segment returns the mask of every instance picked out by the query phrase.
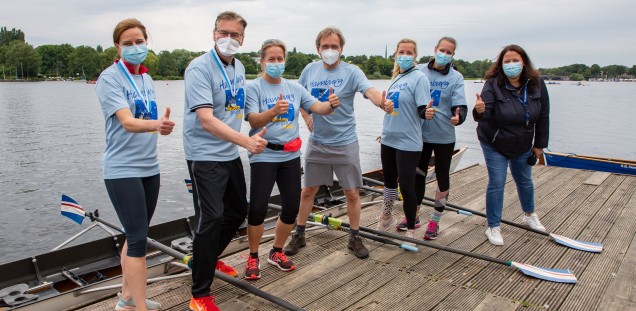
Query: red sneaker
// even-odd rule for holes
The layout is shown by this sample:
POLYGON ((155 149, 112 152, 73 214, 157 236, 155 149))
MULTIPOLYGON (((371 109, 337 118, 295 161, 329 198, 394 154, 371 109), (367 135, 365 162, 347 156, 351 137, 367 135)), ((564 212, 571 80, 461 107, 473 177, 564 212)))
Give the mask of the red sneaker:
POLYGON ((238 271, 236 269, 229 265, 226 265, 223 261, 219 260, 217 260, 216 266, 216 270, 217 270, 226 274, 230 276, 235 277, 238 275, 238 271))
POLYGON ((245 279, 250 280, 257 280, 261 278, 260 269, 260 263, 258 258, 253 258, 250 256, 245 267, 245 279))
POLYGON ((216 305, 214 301, 214 296, 206 296, 208 297, 204 297, 196 298, 192 297, 189 304, 189 308, 194 311, 220 311, 220 310, 216 305))
POLYGON ((268 258, 268 262, 273 265, 277 267, 282 271, 291 271, 295 269, 295 265, 282 251, 280 252, 276 252, 272 249, 268 258))

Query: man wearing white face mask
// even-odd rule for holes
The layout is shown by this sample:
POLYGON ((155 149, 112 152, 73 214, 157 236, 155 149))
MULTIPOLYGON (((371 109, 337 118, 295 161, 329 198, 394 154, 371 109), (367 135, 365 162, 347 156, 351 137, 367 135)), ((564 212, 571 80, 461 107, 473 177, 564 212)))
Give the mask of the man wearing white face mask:
POLYGON ((209 52, 193 60, 185 71, 185 94, 183 139, 185 153, 192 184, 193 201, 195 210, 195 231, 193 244, 192 285, 192 298, 190 302, 190 309, 198 311, 207 310, 218 310, 210 293, 214 271, 211 267, 233 276, 239 275, 237 270, 216 259, 227 246, 247 215, 246 188, 243 169, 237 148, 237 144, 255 154, 263 151, 268 142, 261 137, 265 134, 265 129, 250 137, 240 133, 245 101, 244 89, 245 81, 245 68, 234 56, 243 41, 246 22, 241 16, 233 12, 222 12, 216 19, 214 31, 215 47, 209 52))
POLYGON ((358 140, 357 139, 353 104, 355 93, 360 92, 374 104, 389 114, 393 109, 393 102, 386 99, 386 92, 381 92, 371 86, 365 75, 357 66, 345 63, 340 60, 345 41, 341 31, 334 27, 328 27, 320 31, 316 39, 316 48, 323 61, 311 63, 305 67, 298 81, 320 101, 327 101, 331 88, 340 100, 340 105, 331 115, 313 115, 313 120, 301 110, 308 126, 312 131, 306 151, 305 164, 305 184, 301 194, 301 201, 296 232, 285 249, 287 255, 296 254, 300 248, 305 246, 304 231, 307 219, 312 207, 314 198, 320 185, 332 185, 334 172, 345 191, 348 215, 351 228, 348 248, 359 258, 368 258, 368 251, 358 235, 361 208, 358 188, 362 185, 358 140))

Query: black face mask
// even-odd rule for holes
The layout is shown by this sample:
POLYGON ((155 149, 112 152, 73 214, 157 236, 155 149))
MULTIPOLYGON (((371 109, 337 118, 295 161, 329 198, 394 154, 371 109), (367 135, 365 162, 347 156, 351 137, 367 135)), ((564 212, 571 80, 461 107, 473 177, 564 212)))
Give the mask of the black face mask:
POLYGON ((528 165, 532 166, 536 165, 539 161, 535 153, 533 152, 531 152, 531 153, 527 160, 528 165))

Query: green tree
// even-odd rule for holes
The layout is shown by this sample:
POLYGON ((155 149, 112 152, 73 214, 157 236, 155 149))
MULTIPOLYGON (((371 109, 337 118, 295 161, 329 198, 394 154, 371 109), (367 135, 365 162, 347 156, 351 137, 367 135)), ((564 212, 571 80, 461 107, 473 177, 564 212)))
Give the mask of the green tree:
POLYGON ((99 53, 93 48, 88 46, 77 46, 68 58, 69 62, 68 65, 71 76, 89 79, 96 79, 101 72, 99 53))
POLYGON ((96 51, 99 53, 102 53, 103 51, 103 49, 101 45, 97 45, 96 47, 96 51))
POLYGON ((192 52, 188 51, 184 49, 176 49, 171 52, 172 57, 174 58, 177 65, 178 70, 178 74, 176 75, 183 76, 188 65, 192 59, 194 59, 192 52))
POLYGON ((36 78, 40 71, 41 61, 41 57, 35 49, 30 45, 19 40, 15 40, 10 43, 4 57, 5 57, 5 63, 7 66, 16 68, 17 76, 23 79, 36 78))
POLYGON ((626 66, 620 65, 611 65, 603 67, 602 68, 603 72, 606 74, 609 79, 613 79, 618 77, 622 75, 627 72, 628 68, 626 66))
POLYGON ((627 74, 628 73, 629 75, 636 76, 636 65, 634 65, 628 70, 627 74))
POLYGON ((596 78, 600 77, 602 71, 600 66, 597 64, 593 64, 590 68, 589 70, 591 77, 596 78))
POLYGON ((156 76, 158 71, 159 63, 159 59, 157 55, 156 55, 154 51, 150 50, 146 58, 143 63, 144 66, 148 68, 148 74, 151 76, 156 76))
POLYGON ((100 63, 100 67, 101 71, 112 65, 115 60, 118 59, 118 52, 116 48, 114 47, 110 47, 105 50, 99 54, 100 63))
POLYGON ((69 55, 73 52, 74 48, 69 44, 63 44, 59 45, 42 45, 37 47, 36 50, 42 57, 42 66, 39 73, 49 76, 61 76, 68 72, 68 59, 69 55))
POLYGON ((17 40, 18 41, 25 42, 25 37, 24 33, 20 30, 18 29, 12 28, 12 30, 7 30, 7 27, 1 27, 0 30, 0 46, 6 46, 10 45, 10 43, 17 40))
POLYGON ((160 52, 158 56, 159 62, 158 68, 156 73, 161 76, 179 76, 179 66, 175 57, 169 51, 165 50, 160 52))
POLYGON ((569 80, 574 81, 580 81, 585 80, 585 78, 582 74, 578 73, 571 73, 573 74, 569 75, 569 80))
POLYGON ((312 62, 313 58, 311 55, 299 52, 288 55, 286 62, 285 69, 285 73, 289 75, 300 76, 303 70, 308 64, 312 62))
POLYGON ((258 74, 260 67, 260 65, 251 57, 247 54, 243 53, 239 53, 234 56, 244 65, 246 74, 258 74))

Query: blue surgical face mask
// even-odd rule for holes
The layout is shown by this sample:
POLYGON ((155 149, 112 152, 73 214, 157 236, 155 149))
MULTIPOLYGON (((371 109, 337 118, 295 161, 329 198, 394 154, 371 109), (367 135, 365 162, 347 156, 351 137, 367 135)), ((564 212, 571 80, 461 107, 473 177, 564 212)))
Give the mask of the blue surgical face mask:
POLYGON ((282 63, 266 63, 266 67, 265 70, 266 74, 273 78, 279 78, 284 73, 285 69, 285 64, 284 62, 282 63))
POLYGON ((397 63, 399 67, 403 70, 406 70, 411 68, 414 64, 414 58, 413 56, 405 55, 399 55, 397 58, 397 63))
POLYGON ((138 44, 131 46, 121 46, 121 54, 125 61, 134 65, 141 64, 145 60, 147 56, 148 50, 147 46, 144 44, 138 44))
POLYGON ((437 52, 435 57, 435 61, 438 65, 443 66, 444 66, 451 62, 452 58, 452 56, 442 52, 437 52))
POLYGON ((511 63, 503 64, 503 70, 506 76, 510 78, 514 78, 518 76, 521 72, 523 68, 521 62, 513 62, 511 63))

